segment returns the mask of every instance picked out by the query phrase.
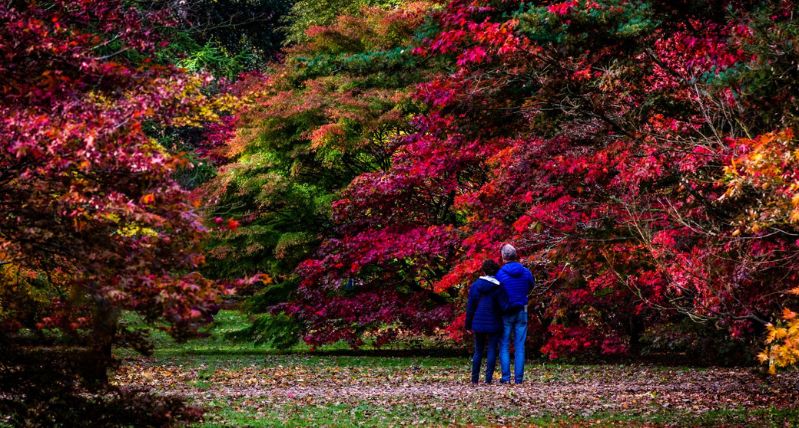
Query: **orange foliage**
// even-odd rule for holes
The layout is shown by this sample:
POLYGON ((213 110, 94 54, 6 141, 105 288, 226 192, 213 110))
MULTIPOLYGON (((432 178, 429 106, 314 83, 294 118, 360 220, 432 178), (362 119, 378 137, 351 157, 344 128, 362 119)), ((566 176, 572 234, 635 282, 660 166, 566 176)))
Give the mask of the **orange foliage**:
POLYGON ((747 152, 733 161, 725 170, 729 180, 725 197, 736 197, 748 190, 758 193, 760 202, 759 206, 749 211, 739 225, 740 229, 756 233, 769 227, 779 224, 799 224, 799 178, 794 174, 799 168, 799 147, 794 137, 794 131, 789 128, 760 135, 752 139, 741 139, 735 142, 743 146, 747 152))

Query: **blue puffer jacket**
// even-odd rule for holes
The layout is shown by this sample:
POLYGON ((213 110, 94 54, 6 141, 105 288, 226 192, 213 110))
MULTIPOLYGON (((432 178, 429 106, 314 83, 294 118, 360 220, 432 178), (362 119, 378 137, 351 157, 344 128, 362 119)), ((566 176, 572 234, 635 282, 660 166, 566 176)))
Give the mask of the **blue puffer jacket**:
POLYGON ((496 276, 499 281, 506 292, 509 304, 506 310, 510 312, 517 311, 528 304, 529 294, 535 285, 535 281, 531 272, 520 263, 515 261, 504 264, 500 269, 496 276))
POLYGON ((469 292, 466 315, 466 328, 477 333, 495 333, 502 330, 503 292, 496 278, 488 276, 482 276, 472 284, 469 292))

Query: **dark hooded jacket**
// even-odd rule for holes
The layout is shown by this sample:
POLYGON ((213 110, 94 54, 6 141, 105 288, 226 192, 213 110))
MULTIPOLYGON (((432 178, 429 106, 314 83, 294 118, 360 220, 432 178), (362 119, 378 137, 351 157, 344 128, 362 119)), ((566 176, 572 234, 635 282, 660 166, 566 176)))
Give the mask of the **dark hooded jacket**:
POLYGON ((535 284, 534 278, 531 272, 520 263, 515 261, 504 264, 500 269, 496 276, 507 294, 508 303, 507 312, 513 312, 521 309, 528 304, 528 297, 535 284))
POLYGON ((477 333, 496 333, 502 330, 502 318, 503 309, 507 304, 507 300, 501 287, 499 282, 496 278, 488 276, 482 276, 473 283, 469 292, 466 315, 466 328, 477 333))

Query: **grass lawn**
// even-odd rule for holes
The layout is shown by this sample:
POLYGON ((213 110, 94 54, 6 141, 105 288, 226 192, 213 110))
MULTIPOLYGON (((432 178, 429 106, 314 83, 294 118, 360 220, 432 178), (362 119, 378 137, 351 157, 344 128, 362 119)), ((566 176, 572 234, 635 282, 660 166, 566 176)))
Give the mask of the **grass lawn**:
POLYGON ((127 355, 115 381, 122 385, 153 387, 165 394, 181 394, 207 409, 204 426, 371 426, 440 425, 619 426, 799 426, 799 382, 795 371, 766 379, 751 369, 667 367, 640 364, 576 365, 530 361, 524 385, 470 385, 468 381, 469 357, 379 356, 336 355, 342 346, 326 347, 320 355, 298 345, 289 355, 264 347, 226 341, 222 333, 246 326, 246 319, 234 312, 224 311, 206 338, 179 345, 159 334, 156 354, 149 358, 127 355))

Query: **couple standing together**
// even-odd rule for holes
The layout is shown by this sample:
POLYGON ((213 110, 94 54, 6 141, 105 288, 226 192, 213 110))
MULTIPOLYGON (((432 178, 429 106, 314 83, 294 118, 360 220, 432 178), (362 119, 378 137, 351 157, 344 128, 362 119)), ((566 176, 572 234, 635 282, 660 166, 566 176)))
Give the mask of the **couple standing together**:
POLYGON ((536 282, 531 272, 520 263, 516 249, 511 244, 506 244, 501 247, 502 267, 490 259, 483 262, 482 269, 483 275, 472 284, 469 292, 466 315, 466 329, 473 332, 474 340, 471 379, 473 384, 478 383, 483 354, 486 353, 486 383, 491 383, 496 363, 498 347, 501 367, 501 383, 510 383, 510 343, 512 337, 514 352, 514 378, 516 385, 523 382, 528 315, 527 311, 528 297, 536 282))

